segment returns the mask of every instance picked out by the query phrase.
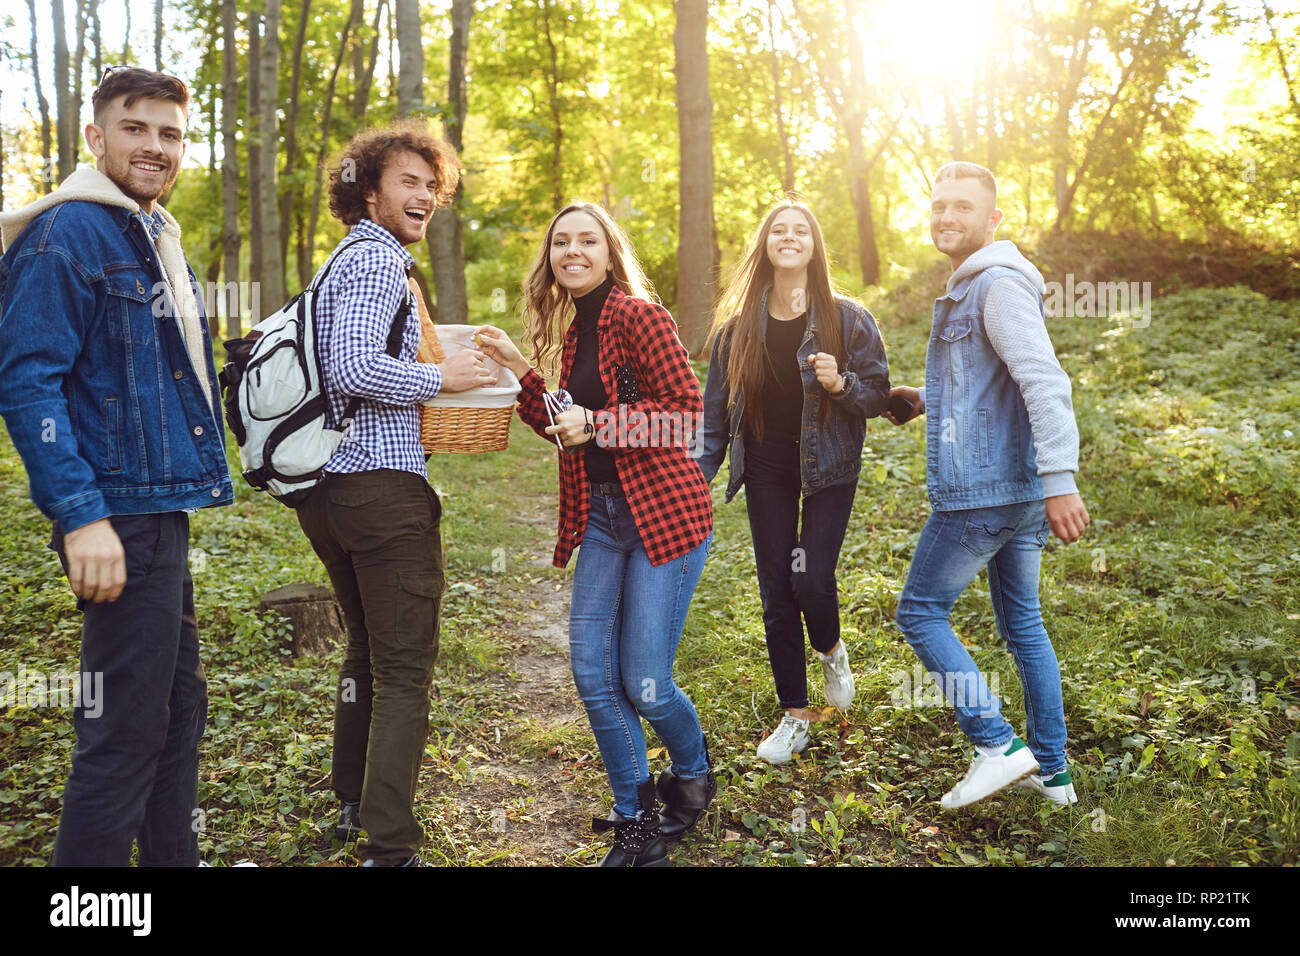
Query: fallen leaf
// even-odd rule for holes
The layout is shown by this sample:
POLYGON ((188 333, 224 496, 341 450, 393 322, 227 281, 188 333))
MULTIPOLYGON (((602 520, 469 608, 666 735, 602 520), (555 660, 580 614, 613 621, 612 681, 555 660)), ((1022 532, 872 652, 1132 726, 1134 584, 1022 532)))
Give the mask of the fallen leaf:
POLYGON ((738 842, 741 838, 738 832, 730 830, 724 830, 724 842, 738 842))
POLYGON ((1141 697, 1139 711, 1141 716, 1145 717, 1147 714, 1151 703, 1155 696, 1153 692, 1149 691, 1141 697))
POLYGON ((930 835, 938 835, 939 831, 938 826, 931 826, 929 827, 923 828, 921 832, 930 835))
POLYGON ((658 747, 648 750, 646 754, 647 760, 657 759, 667 754, 666 748, 662 747, 658 747))

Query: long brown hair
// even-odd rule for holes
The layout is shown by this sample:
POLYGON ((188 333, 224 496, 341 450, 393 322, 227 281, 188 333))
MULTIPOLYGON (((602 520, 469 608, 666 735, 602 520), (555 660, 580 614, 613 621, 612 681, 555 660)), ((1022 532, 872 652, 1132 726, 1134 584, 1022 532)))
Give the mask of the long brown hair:
MULTIPOLYGON (((775 382, 775 371, 767 360, 763 329, 763 297, 774 283, 774 269, 767 253, 767 242, 774 218, 785 209, 797 209, 807 221, 813 240, 813 254, 808 266, 808 300, 815 312, 819 350, 835 356, 842 371, 844 364, 844 351, 835 290, 832 284, 821 228, 816 218, 806 204, 787 198, 775 205, 759 228, 718 303, 710 332, 709 344, 722 337, 721 347, 729 350, 728 371, 729 408, 743 398, 749 428, 760 441, 764 427, 761 396, 763 389, 775 382)), ((823 393, 818 420, 824 422, 830 410, 830 398, 823 393)))
POLYGON ((565 214, 576 211, 587 212, 601 225, 608 246, 614 285, 627 295, 655 302, 659 301, 623 231, 604 209, 592 203, 576 201, 558 211, 548 225, 539 253, 524 282, 524 326, 533 343, 533 361, 543 373, 556 370, 558 356, 562 350, 564 331, 575 309, 571 294, 558 284, 550 260, 550 251, 556 224, 565 214))

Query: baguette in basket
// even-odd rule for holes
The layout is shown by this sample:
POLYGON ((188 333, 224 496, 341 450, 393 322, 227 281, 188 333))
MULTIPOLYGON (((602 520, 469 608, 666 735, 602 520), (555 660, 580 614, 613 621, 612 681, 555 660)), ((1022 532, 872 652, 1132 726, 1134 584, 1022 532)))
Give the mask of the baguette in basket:
MULTIPOLYGON (((496 378, 497 385, 479 387, 462 392, 444 393, 422 403, 420 410, 420 438, 426 453, 471 453, 505 450, 508 445, 509 429, 516 398, 522 387, 513 373, 485 357, 483 362, 496 378)), ((465 325, 433 325, 422 296, 416 294, 420 314, 421 334, 417 360, 440 365, 447 357, 467 348, 475 348, 473 337, 477 327, 465 325)))

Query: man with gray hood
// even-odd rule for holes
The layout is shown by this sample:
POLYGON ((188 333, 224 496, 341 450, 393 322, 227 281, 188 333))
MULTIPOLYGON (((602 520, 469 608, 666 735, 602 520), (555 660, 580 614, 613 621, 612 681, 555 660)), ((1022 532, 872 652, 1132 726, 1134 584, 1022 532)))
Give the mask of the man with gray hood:
POLYGON ((233 500, 211 347, 196 281, 185 260, 175 219, 155 202, 175 181, 183 155, 188 89, 178 78, 141 69, 110 66, 92 97, 94 116, 84 135, 97 165, 78 169, 54 192, 0 220, 0 415, 28 471, 32 499, 53 525, 50 546, 58 553, 83 616, 81 672, 102 677, 102 713, 75 708, 76 741, 54 852, 54 865, 126 866, 137 839, 141 866, 196 866, 198 750, 208 706, 188 566, 188 512, 233 500))
POLYGON ((887 419, 897 425, 926 414, 927 484, 932 512, 920 536, 896 614, 901 631, 955 709, 959 726, 977 750, 966 776, 940 799, 941 807, 956 810, 1018 782, 1059 805, 1077 802, 1065 755, 1066 736, 1059 665, 1041 618, 1038 595, 1041 552, 1051 531, 1068 544, 1079 538, 1090 519, 1075 485, 1079 443, 1069 379, 1057 360, 1046 329, 1041 273, 1008 241, 993 241, 1004 212, 997 208, 997 183, 990 171, 973 163, 953 162, 937 171, 931 202, 931 238, 953 267, 945 295, 936 300, 927 354, 925 388, 894 387, 887 419), (1014 732, 976 664, 947 621, 957 598, 985 566, 998 628, 1016 663, 1024 691, 1028 746, 1014 732))

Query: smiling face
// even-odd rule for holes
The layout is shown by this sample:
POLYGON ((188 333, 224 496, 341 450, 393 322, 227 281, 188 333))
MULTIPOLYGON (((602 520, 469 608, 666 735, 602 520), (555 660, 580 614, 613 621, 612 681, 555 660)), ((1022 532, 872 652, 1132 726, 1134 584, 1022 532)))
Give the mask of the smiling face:
POLYGON ((97 161, 97 168, 112 180, 125 195, 137 202, 146 213, 152 214, 154 202, 168 190, 176 180, 185 150, 184 136, 185 114, 180 105, 170 100, 141 97, 127 107, 123 95, 105 106, 100 115, 101 123, 89 123, 85 129, 86 142, 97 161))
POLYGON ((948 256, 955 271, 972 253, 994 242, 994 232, 1004 217, 1002 211, 995 208, 995 198, 991 190, 976 177, 962 177, 937 181, 932 192, 930 223, 932 238, 937 249, 948 256))
POLYGON ((776 271, 788 270, 799 271, 806 270, 812 258, 814 250, 814 239, 811 227, 805 215, 798 208, 786 208, 777 213, 771 222, 766 240, 766 251, 768 259, 776 271))
POLYGON ((572 297, 577 298, 595 289, 604 282, 611 268, 609 244, 603 228, 597 219, 585 211, 575 210, 562 215, 554 224, 550 242, 550 264, 557 284, 568 291, 572 297))
POLYGON ((438 182, 436 172, 430 164, 418 154, 406 149, 389 156, 385 163, 377 188, 364 194, 368 218, 389 231, 402 245, 410 245, 423 239, 435 207, 435 199, 438 182))

